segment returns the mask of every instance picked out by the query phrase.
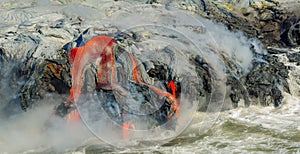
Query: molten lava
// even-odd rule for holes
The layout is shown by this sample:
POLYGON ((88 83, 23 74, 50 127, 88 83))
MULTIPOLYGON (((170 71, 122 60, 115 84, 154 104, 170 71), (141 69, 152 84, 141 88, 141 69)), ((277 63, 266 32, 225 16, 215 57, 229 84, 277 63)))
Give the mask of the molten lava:
MULTIPOLYGON (((178 115, 179 105, 179 103, 177 99, 176 98, 176 88, 175 84, 171 79, 169 83, 171 85, 172 93, 171 95, 169 92, 168 92, 158 88, 152 85, 146 83, 141 80, 140 77, 139 73, 137 69, 137 66, 135 57, 130 53, 129 54, 132 61, 132 66, 133 72, 132 70, 134 80, 139 83, 147 86, 152 89, 155 93, 163 97, 167 97, 171 104, 171 109, 174 113, 175 111, 177 116, 178 115)), ((172 115, 173 114, 168 115, 168 119, 169 119, 173 116, 172 115)))
MULTIPOLYGON (((176 91, 177 89, 175 84, 173 80, 170 80, 168 83, 168 87, 170 88, 172 92, 172 96, 176 99, 176 91)), ((176 115, 178 118, 178 112, 179 114, 178 110, 179 112, 179 103, 180 102, 176 101, 177 104, 175 104, 176 106, 177 107, 175 113, 176 111, 176 115)))
POLYGON ((70 50, 69 55, 69 60, 72 66, 70 71, 72 78, 72 86, 70 90, 70 95, 69 99, 72 103, 76 102, 81 92, 83 71, 84 67, 90 62, 94 62, 98 61, 97 75, 98 77, 98 87, 103 89, 110 90, 114 89, 113 83, 114 81, 114 61, 112 47, 115 41, 111 37, 105 36, 97 36, 92 38, 83 46, 74 48, 70 50))
POLYGON ((171 88, 172 93, 173 97, 177 98, 176 97, 176 86, 173 80, 170 80, 168 83, 168 87, 171 88))
MULTIPOLYGON (((70 90, 69 102, 76 103, 81 93, 82 83, 82 79, 84 68, 88 63, 93 62, 97 63, 97 85, 96 89, 100 88, 107 90, 115 90, 121 94, 125 96, 130 93, 126 90, 115 81, 115 77, 114 66, 115 64, 113 48, 114 43, 114 39, 108 36, 95 36, 88 41, 84 46, 74 48, 70 50, 69 55, 69 60, 71 64, 70 72, 72 77, 72 86, 70 90)), ((143 82, 140 78, 140 74, 137 68, 137 63, 135 58, 133 54, 129 53, 132 63, 132 74, 135 81, 140 84, 145 85, 151 89, 157 94, 163 97, 166 97, 171 104, 170 108, 173 114, 175 111, 177 116, 179 105, 178 99, 177 101, 176 97, 176 87, 172 79, 168 84, 172 90, 172 94, 147 83, 143 82)), ((122 125, 123 129, 123 138, 128 138, 128 128, 135 128, 133 123, 124 121, 122 125)), ((67 115, 67 120, 79 119, 79 115, 76 110, 67 115)), ((166 116, 170 119, 174 115, 172 114, 166 116)))
POLYGON ((66 120, 69 121, 75 122, 79 122, 79 120, 80 120, 78 111, 74 110, 72 111, 66 116, 66 120))

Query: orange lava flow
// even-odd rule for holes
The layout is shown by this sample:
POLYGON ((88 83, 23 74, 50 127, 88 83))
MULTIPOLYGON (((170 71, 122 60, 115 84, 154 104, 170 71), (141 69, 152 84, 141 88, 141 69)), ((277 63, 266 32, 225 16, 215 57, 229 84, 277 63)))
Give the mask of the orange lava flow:
MULTIPOLYGON (((80 95, 82 86, 82 79, 84 67, 91 62, 95 62, 100 61, 97 70, 98 83, 98 87, 102 87, 105 89, 111 89, 112 82, 114 78, 114 60, 113 55, 112 48, 114 41, 111 37, 105 36, 97 36, 92 38, 83 46, 74 48, 70 50, 68 55, 71 66, 70 72, 72 79, 72 85, 70 89, 70 94, 68 100, 73 103, 75 103, 80 95)), ((66 119, 69 121, 76 121, 80 120, 78 111, 76 109, 67 115, 66 119)))
MULTIPOLYGON (((135 126, 132 122, 128 121, 126 121, 126 120, 122 122, 122 135, 123 139, 128 139, 130 134, 129 133, 129 129, 135 129, 135 126)), ((122 113, 122 116, 123 120, 126 119, 126 114, 124 113, 122 113)))
POLYGON ((176 98, 176 86, 173 80, 170 80, 168 83, 168 87, 170 87, 172 91, 172 95, 176 98))
MULTIPOLYGON (((91 62, 97 63, 97 87, 94 88, 101 88, 107 90, 115 90, 123 95, 128 94, 127 90, 123 89, 115 80, 115 76, 114 67, 115 63, 113 49, 114 39, 108 36, 100 35, 102 36, 96 36, 90 39, 85 45, 71 49, 68 54, 71 67, 70 72, 72 79, 72 85, 70 89, 70 95, 68 99, 71 103, 76 103, 81 93, 82 83, 82 79, 84 68, 87 65, 91 62)), ((141 80, 139 72, 137 68, 137 63, 135 57, 130 53, 129 53, 132 63, 133 77, 136 82, 147 86, 153 90, 157 94, 168 99, 171 104, 171 110, 176 112, 176 117, 179 107, 179 103, 176 97, 176 87, 172 79, 168 84, 172 90, 172 94, 168 92, 146 83, 141 80)), ((127 122, 123 122, 122 127, 123 138, 128 138, 128 128, 134 128, 134 124, 127 122)), ((70 114, 66 116, 66 120, 79 119, 79 115, 77 110, 70 112, 70 114)), ((167 117, 172 119, 172 113, 167 117)))
MULTIPOLYGON (((177 99, 176 98, 176 88, 175 84, 172 80, 168 83, 172 85, 172 94, 171 94, 168 92, 158 88, 152 85, 146 83, 141 80, 140 77, 139 73, 137 69, 137 63, 135 57, 130 53, 129 53, 132 63, 132 70, 133 68, 132 74, 135 81, 139 83, 147 86, 153 90, 156 93, 161 96, 165 97, 172 103, 171 108, 176 114, 177 117, 178 115, 179 107, 179 103, 177 99)), ((168 115, 168 119, 170 119, 172 116, 173 115, 168 115)))
POLYGON ((69 122, 79 122, 80 120, 79 114, 77 110, 75 110, 71 111, 66 117, 66 120, 69 122))
MULTIPOLYGON (((176 91, 177 89, 175 84, 173 80, 170 80, 168 83, 168 87, 170 87, 172 92, 172 95, 175 99, 176 97, 176 91)), ((176 101, 177 105, 176 103, 177 108, 175 112, 176 112, 176 116, 178 117, 178 112, 179 114, 178 110, 179 112, 179 103, 180 102, 176 101)))
POLYGON ((69 55, 69 60, 72 65, 70 71, 72 78, 72 86, 70 92, 69 100, 74 103, 76 102, 81 92, 82 84, 82 77, 84 68, 89 62, 94 61, 92 62, 100 61, 97 68, 98 86, 99 87, 110 90, 112 89, 112 82, 114 79, 114 57, 113 53, 112 48, 114 41, 115 40, 108 36, 97 36, 92 38, 83 46, 74 48, 70 50, 69 55))

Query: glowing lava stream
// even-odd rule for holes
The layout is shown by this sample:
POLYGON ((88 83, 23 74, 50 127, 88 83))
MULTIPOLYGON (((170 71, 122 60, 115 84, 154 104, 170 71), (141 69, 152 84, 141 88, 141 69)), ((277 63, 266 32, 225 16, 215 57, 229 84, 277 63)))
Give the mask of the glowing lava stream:
MULTIPOLYGON (((97 78, 98 82, 96 88, 99 88, 107 90, 114 90, 125 96, 130 93, 126 90, 115 81, 114 63, 114 55, 113 51, 114 39, 108 36, 100 35, 102 36, 96 36, 90 39, 85 45, 71 49, 68 54, 71 65, 70 71, 72 79, 72 86, 70 90, 69 102, 76 103, 79 96, 80 96, 82 85, 82 80, 83 72, 85 65, 92 61, 96 62, 97 60, 99 63, 97 69, 97 78)), ((132 74, 135 81, 140 84, 145 85, 151 89, 157 94, 168 99, 171 104, 171 111, 176 113, 176 117, 178 116, 179 104, 178 100, 176 98, 176 87, 173 80, 170 80, 168 84, 172 91, 172 95, 168 92, 146 83, 141 80, 137 68, 137 63, 135 57, 130 53, 129 53, 132 63, 132 74)), ((134 128, 134 125, 129 122, 123 122, 122 126, 123 128, 123 139, 128 137, 128 128, 134 128)), ((67 121, 79 119, 76 109, 66 117, 67 121)), ((174 115, 172 114, 166 116, 170 119, 174 115)))

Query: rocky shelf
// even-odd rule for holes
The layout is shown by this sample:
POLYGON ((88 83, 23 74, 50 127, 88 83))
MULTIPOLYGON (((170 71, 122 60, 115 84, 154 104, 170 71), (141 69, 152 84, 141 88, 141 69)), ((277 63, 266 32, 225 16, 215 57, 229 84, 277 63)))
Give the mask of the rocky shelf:
MULTIPOLYGON (((82 9, 86 11, 90 9, 90 13, 98 9, 103 11, 99 16, 109 16, 115 11, 121 10, 122 7, 131 6, 135 2, 115 1, 99 5, 96 1, 93 7, 83 2, 77 6, 68 6, 66 1, 53 1, 50 7, 62 8, 54 12, 36 13, 26 7, 17 8, 22 4, 17 5, 12 2, 0 2, 0 16, 6 23, 1 25, 0 36, 0 90, 7 92, 0 94, 6 103, 0 104, 3 116, 8 116, 39 106, 39 100, 59 96, 62 102, 67 97, 71 85, 70 66, 68 59, 68 51, 73 47, 82 45, 92 36, 103 34, 109 34, 117 40, 119 45, 125 47, 137 42, 142 38, 133 33, 119 33, 118 28, 105 24, 100 24, 96 21, 85 19, 89 17, 79 14, 74 14, 72 9, 82 9), (72 10, 66 13, 61 10, 72 10)), ((250 71, 244 73, 233 59, 221 55, 225 64, 227 92, 225 98, 227 102, 222 109, 228 109, 242 105, 247 106, 257 104, 265 106, 281 106, 285 92, 300 97, 300 76, 299 72, 300 56, 300 24, 298 6, 300 1, 286 2, 281 2, 274 0, 252 0, 236 4, 230 1, 204 0, 195 1, 191 0, 161 1, 150 0, 136 3, 145 6, 159 7, 163 6, 167 11, 169 7, 174 7, 211 20, 217 23, 224 23, 230 32, 242 31, 249 37, 260 39, 267 53, 253 52, 254 57, 250 71)), ((195 65, 197 74, 200 80, 201 86, 199 90, 202 96, 209 100, 211 93, 212 82, 209 62, 196 55, 191 55, 189 59, 191 64, 195 65)), ((153 67, 145 73, 152 78, 166 80, 166 75, 162 75, 168 67, 158 63, 144 65, 153 67)), ((32 8, 39 6, 36 10, 43 10, 42 5, 32 1, 32 8)), ((199 111, 206 111, 207 105, 199 106, 199 111)), ((56 105, 61 102, 52 102, 56 105)), ((253 45, 251 50, 256 50, 253 45)), ((192 30, 197 31, 197 27, 192 30)))

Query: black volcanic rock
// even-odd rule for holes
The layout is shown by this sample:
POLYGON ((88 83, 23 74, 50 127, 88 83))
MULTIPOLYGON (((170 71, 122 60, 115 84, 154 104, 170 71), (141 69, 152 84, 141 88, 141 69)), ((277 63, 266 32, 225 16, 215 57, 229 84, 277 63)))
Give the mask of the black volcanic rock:
MULTIPOLYGON (((70 66, 67 55, 69 50, 74 47, 84 44, 87 40, 96 35, 107 34, 115 39, 120 48, 125 48, 143 39, 140 35, 132 33, 122 33, 115 27, 108 25, 82 25, 83 19, 79 17, 62 19, 61 16, 56 14, 58 19, 52 19, 42 24, 38 24, 34 21, 21 24, 18 31, 11 30, 0 35, 0 62, 2 67, 0 70, 4 72, 4 67, 11 63, 18 61, 12 69, 9 77, 1 73, 1 77, 0 81, 4 82, 3 78, 9 78, 9 82, 13 88, 14 98, 10 98, 4 106, 3 110, 12 109, 14 113, 19 112, 18 106, 25 110, 39 105, 36 102, 54 93, 62 95, 66 98, 69 93, 69 89, 71 85, 70 66)), ((286 54, 290 62, 296 62, 299 66, 300 56, 299 52, 290 53, 288 50, 278 50, 274 48, 268 50, 270 53, 259 55, 261 60, 253 60, 250 72, 243 74, 238 65, 231 59, 222 56, 226 69, 227 85, 230 89, 227 94, 231 101, 233 107, 237 107, 240 101, 244 100, 245 106, 252 104, 261 104, 265 106, 272 105, 279 106, 283 98, 283 92, 290 92, 287 80, 289 76, 289 69, 279 59, 275 54, 286 54)), ((233 12, 216 4, 204 0, 197 3, 181 3, 175 6, 198 13, 197 15, 223 23, 232 31, 240 30, 244 32, 249 36, 259 38, 263 43, 265 47, 270 46, 290 47, 299 45, 299 19, 288 12, 281 10, 277 4, 264 8, 255 8, 251 11, 243 10, 243 15, 240 16, 233 12), (257 17, 251 16, 252 12, 259 13, 257 17)), ((208 101, 212 91, 212 71, 208 61, 206 61, 199 55, 187 55, 188 59, 195 68, 199 81, 198 93, 208 101)), ((178 75, 168 65, 157 62, 150 61, 143 64, 142 73, 146 81, 159 80, 164 87, 170 91, 166 85, 168 80, 178 78, 178 75)), ((207 107, 207 102, 200 107, 200 111, 205 111, 207 107)), ((137 86, 139 91, 147 91, 147 89, 137 86)), ((147 3, 160 3, 157 1, 147 1, 147 3)), ((121 50, 116 50, 117 54, 123 54, 121 50)), ((181 86, 180 82, 176 82, 177 86, 181 86)), ((166 6, 166 10, 172 3, 166 6)), ((62 102, 53 102, 57 104, 62 102)))
POLYGON ((290 62, 300 62, 300 52, 297 52, 293 53, 289 53, 287 56, 290 62))

